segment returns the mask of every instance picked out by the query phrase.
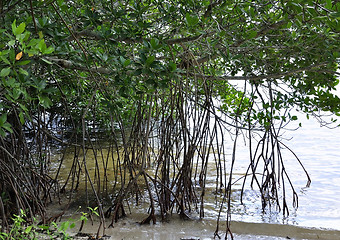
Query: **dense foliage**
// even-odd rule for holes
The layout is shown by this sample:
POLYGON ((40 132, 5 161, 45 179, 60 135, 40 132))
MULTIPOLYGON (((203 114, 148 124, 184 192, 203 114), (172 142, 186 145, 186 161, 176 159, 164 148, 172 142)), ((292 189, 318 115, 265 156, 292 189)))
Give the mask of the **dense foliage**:
MULTIPOLYGON (((0 1, 0 112, 0 211, 4 227, 6 215, 29 207, 32 216, 38 211, 44 217, 44 207, 52 190, 59 191, 55 185, 58 175, 54 178, 48 176, 47 149, 54 143, 82 146, 84 154, 92 135, 104 131, 124 154, 124 163, 129 165, 127 172, 131 181, 126 185, 122 184, 120 193, 115 200, 111 209, 116 217, 119 208, 124 213, 122 201, 140 176, 144 176, 145 183, 161 181, 163 196, 158 196, 162 218, 176 203, 182 216, 192 202, 203 202, 204 186, 198 201, 193 200, 196 190, 192 183, 193 162, 197 155, 202 159, 200 183, 205 181, 207 154, 196 147, 202 144, 214 146, 211 139, 218 139, 217 131, 227 129, 237 136, 243 131, 248 131, 250 136, 257 130, 261 136, 260 143, 265 147, 250 154, 250 172, 262 195, 263 207, 267 206, 265 192, 269 192, 279 202, 277 182, 288 178, 283 171, 265 163, 262 170, 267 177, 258 180, 255 174, 259 165, 254 161, 272 159, 283 165, 280 150, 277 128, 298 118, 289 111, 295 108, 304 112, 309 116, 327 112, 338 116, 340 112, 340 98, 333 93, 339 82, 340 2, 327 0, 321 1, 304 0, 284 1, 228 1, 212 0, 128 1, 88 0, 66 1, 62 0, 20 1, 0 1), (150 157, 148 143, 152 131, 159 131, 159 152, 155 155, 161 177, 153 179, 145 174, 146 162, 150 157), (164 153, 182 158, 178 172, 169 175, 173 158, 164 157, 164 153), (170 144, 174 136, 178 139, 170 144), (116 131, 121 135, 119 142, 116 131)), ((224 186, 226 202, 230 201, 231 178, 235 157, 233 153, 229 180, 216 179, 216 185, 224 186)), ((146 222, 154 219, 154 205, 149 188, 152 213, 146 222)), ((216 147, 219 161, 224 158, 220 147, 216 147)), ((284 212, 288 211, 285 196, 282 204, 284 212)))

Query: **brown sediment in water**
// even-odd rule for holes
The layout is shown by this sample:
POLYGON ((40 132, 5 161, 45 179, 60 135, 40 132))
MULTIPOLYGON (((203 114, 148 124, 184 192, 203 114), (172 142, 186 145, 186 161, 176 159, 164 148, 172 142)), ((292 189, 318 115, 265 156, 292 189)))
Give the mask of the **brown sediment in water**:
MULTIPOLYGON (((216 221, 211 218, 200 220, 192 220, 184 221, 179 218, 177 214, 173 214, 170 218, 169 222, 159 222, 160 216, 157 217, 158 223, 149 225, 140 225, 139 223, 148 216, 146 213, 142 214, 140 209, 147 209, 149 205, 143 206, 143 200, 137 207, 132 204, 133 212, 128 215, 128 217, 121 219, 114 224, 114 228, 109 228, 105 229, 105 234, 111 237, 105 239, 171 239, 177 240, 182 239, 214 239, 214 234, 216 227, 216 221)), ((237 221, 231 221, 231 229, 236 239, 314 239, 335 240, 340 239, 340 231, 326 229, 306 228, 293 225, 274 224, 262 223, 253 223, 237 221)), ((79 205, 86 206, 87 204, 86 196, 82 191, 84 185, 80 184, 79 190, 74 192, 72 204, 64 216, 61 221, 65 221, 79 205)), ((95 236, 98 230, 99 220, 97 220, 92 224, 90 222, 84 227, 82 232, 95 236)), ((224 239, 226 227, 222 217, 219 229, 221 234, 221 238, 224 239)), ((74 236, 79 228, 78 226, 69 233, 74 236)), ((58 209, 49 208, 52 211, 58 211, 65 208, 59 205, 58 209)), ((106 227, 111 224, 111 218, 106 220, 106 227)), ((90 173, 95 168, 90 165, 89 166, 90 173)), ((74 239, 86 239, 89 237, 78 237, 74 239)), ((214 212, 214 208, 210 210, 208 205, 207 210, 214 212)), ((67 203, 67 199, 63 199, 63 203, 67 203)), ((207 188, 207 190, 212 190, 212 188, 207 188)), ((213 193, 211 197, 216 197, 213 193)), ((104 233, 101 230, 102 236, 104 233)), ((209 198, 212 202, 214 200, 209 198)), ((87 209, 80 209, 84 211, 87 209)))
MULTIPOLYGON (((157 224, 145 225, 141 225, 137 223, 145 217, 143 214, 133 214, 135 215, 123 219, 116 223, 113 228, 106 229, 105 234, 108 237, 102 238, 107 240, 124 239, 147 239, 160 240, 167 239, 171 240, 188 239, 214 239, 214 233, 216 225, 216 221, 212 220, 182 220, 177 216, 171 217, 170 221, 165 223, 159 222, 157 224)), ((254 239, 260 239, 265 240, 274 239, 278 240, 289 239, 311 239, 336 240, 340 239, 340 231, 325 229, 305 228, 297 226, 276 224, 258 223, 251 223, 232 221, 231 226, 235 240, 254 239)), ((94 224, 88 223, 84 228, 84 232, 95 235, 99 222, 94 222, 94 224)), ((225 235, 221 232, 225 229, 225 224, 220 224, 221 233, 220 238, 224 239, 225 235)), ((77 233, 72 231, 71 235, 75 235, 77 233)), ((79 240, 87 238, 78 237, 79 240)))
MULTIPOLYGON (((216 229, 216 219, 209 218, 207 219, 197 219, 182 220, 178 214, 172 214, 165 223, 161 221, 158 215, 156 224, 149 224, 141 225, 140 223, 147 215, 141 212, 137 212, 135 208, 133 211, 128 213, 127 216, 120 219, 109 228, 111 222, 111 218, 106 219, 105 228, 105 232, 101 229, 98 236, 104 240, 117 240, 142 239, 163 240, 198 239, 203 240, 214 239, 214 233, 216 229)), ((296 225, 246 222, 238 221, 231 221, 231 228, 235 240, 244 240, 249 239, 260 240, 275 240, 294 239, 298 240, 307 239, 337 240, 340 239, 340 231, 338 230, 301 227, 296 225)), ((81 232, 83 235, 78 234, 81 223, 78 221, 75 228, 68 230, 68 233, 77 240, 93 239, 88 236, 96 237, 100 223, 99 219, 94 216, 92 222, 89 217, 88 221, 84 226, 81 232)), ((71 218, 75 220, 79 219, 81 211, 86 211, 86 209, 81 209, 74 215, 75 206, 64 213, 60 221, 67 221, 71 218)), ((226 223, 222 220, 219 226, 219 232, 221 239, 225 238, 226 223)), ((55 213, 61 210, 60 206, 55 205, 50 208, 55 213)))

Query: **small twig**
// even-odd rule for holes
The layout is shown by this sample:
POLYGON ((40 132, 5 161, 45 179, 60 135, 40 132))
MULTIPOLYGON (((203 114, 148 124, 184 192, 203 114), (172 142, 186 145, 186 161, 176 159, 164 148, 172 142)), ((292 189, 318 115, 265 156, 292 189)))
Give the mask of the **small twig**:
POLYGON ((33 21, 36 33, 38 34, 37 23, 36 25, 35 17, 34 13, 33 8, 32 0, 28 1, 30 2, 30 8, 32 17, 32 21, 33 21))
POLYGON ((77 43, 78 45, 81 49, 86 59, 87 59, 87 56, 86 51, 83 46, 79 41, 76 36, 75 36, 73 32, 67 24, 63 17, 62 17, 60 13, 57 9, 53 2, 51 4, 54 9, 64 24, 67 28, 70 33, 73 37, 77 43))

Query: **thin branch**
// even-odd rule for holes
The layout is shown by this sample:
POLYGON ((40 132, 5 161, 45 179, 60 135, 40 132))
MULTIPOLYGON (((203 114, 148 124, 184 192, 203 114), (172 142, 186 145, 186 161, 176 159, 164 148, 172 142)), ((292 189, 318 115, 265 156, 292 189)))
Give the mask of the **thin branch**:
MULTIPOLYGON (((277 22, 264 27, 258 31, 257 35, 254 37, 257 38, 264 35, 271 30, 275 29, 287 23, 287 21, 283 20, 278 22, 277 22)), ((219 55, 217 54, 213 54, 215 55, 209 55, 201 58, 196 61, 201 64, 210 60, 216 59, 219 55)), ((250 39, 242 39, 238 41, 231 45, 229 46, 232 48, 238 47, 249 40, 250 39)))
POLYGON ((21 0, 19 0, 17 1, 11 5, 4 11, 0 13, 0 17, 1 17, 6 14, 10 11, 15 8, 15 6, 21 2, 21 0))
POLYGON ((70 33, 76 41, 79 46, 81 49, 86 59, 87 59, 87 56, 86 51, 83 46, 76 37, 73 32, 67 24, 63 17, 62 17, 60 13, 57 9, 55 5, 54 6, 53 1, 51 4, 54 9, 64 24, 67 28, 70 33))
POLYGON ((189 74, 189 75, 194 77, 210 79, 223 80, 242 80, 257 81, 267 79, 265 80, 273 79, 277 79, 285 76, 289 76, 306 71, 309 71, 319 67, 327 65, 328 64, 324 62, 324 63, 315 64, 304 68, 301 68, 290 71, 278 73, 265 75, 245 76, 217 76, 207 75, 189 72, 190 73, 181 73, 181 75, 185 75, 189 74))
MULTIPOLYGON (((216 33, 216 31, 212 31, 204 34, 201 34, 193 36, 180 38, 170 39, 165 39, 164 42, 171 45, 176 44, 195 41, 203 37, 209 36, 215 33, 216 33)), ((77 32, 73 32, 72 36, 68 37, 67 40, 70 41, 76 39, 77 42, 77 37, 81 37, 90 38, 96 40, 101 40, 105 39, 101 34, 91 30, 82 30, 84 31, 77 32)), ((144 41, 149 41, 152 39, 146 38, 110 38, 109 40, 116 42, 135 43, 141 43, 144 41)))
POLYGON ((213 8, 222 3, 224 1, 218 0, 220 1, 212 2, 210 3, 207 8, 204 14, 204 18, 207 18, 211 16, 211 11, 212 13, 213 8))
MULTIPOLYGON (((290 71, 272 74, 265 75, 245 76, 215 76, 202 74, 198 73, 188 72, 177 73, 184 76, 190 76, 198 78, 212 79, 219 80, 242 80, 257 81, 262 80, 277 79, 285 76, 289 76, 306 71, 311 71, 317 68, 327 65, 327 62, 311 65, 307 67, 297 69, 290 71)), ((47 60, 60 66, 64 68, 78 70, 103 74, 109 74, 113 72, 111 69, 102 67, 93 67, 89 68, 73 62, 69 60, 62 59, 51 57, 43 57, 47 60)), ((328 70, 322 70, 326 72, 328 70)))
POLYGON ((37 25, 35 19, 35 17, 33 7, 32 0, 28 1, 30 2, 30 8, 32 17, 32 21, 33 21, 36 33, 37 34, 38 34, 38 30, 37 25))
POLYGON ((113 71, 108 68, 98 67, 92 67, 90 68, 73 62, 69 60, 55 58, 53 57, 46 57, 45 55, 44 59, 45 59, 64 68, 76 70, 80 70, 82 71, 99 73, 104 74, 108 74, 112 72, 113 71))

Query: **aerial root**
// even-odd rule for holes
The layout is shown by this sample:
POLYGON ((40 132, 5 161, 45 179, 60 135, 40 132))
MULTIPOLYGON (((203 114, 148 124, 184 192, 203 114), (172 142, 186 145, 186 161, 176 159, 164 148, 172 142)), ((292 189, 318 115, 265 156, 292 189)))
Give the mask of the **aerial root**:
POLYGON ((153 224, 156 224, 156 217, 154 211, 154 209, 152 209, 151 212, 148 217, 141 221, 140 224, 142 225, 146 224, 150 224, 150 223, 152 219, 153 224))

